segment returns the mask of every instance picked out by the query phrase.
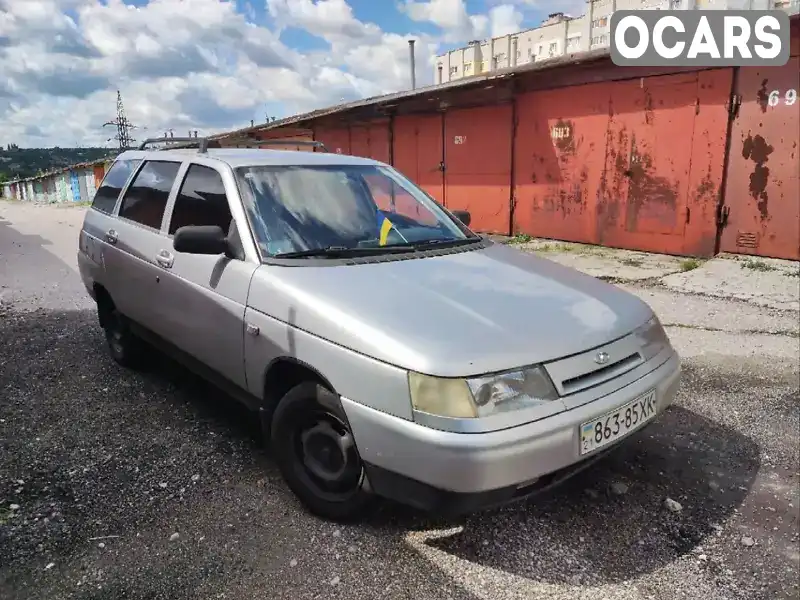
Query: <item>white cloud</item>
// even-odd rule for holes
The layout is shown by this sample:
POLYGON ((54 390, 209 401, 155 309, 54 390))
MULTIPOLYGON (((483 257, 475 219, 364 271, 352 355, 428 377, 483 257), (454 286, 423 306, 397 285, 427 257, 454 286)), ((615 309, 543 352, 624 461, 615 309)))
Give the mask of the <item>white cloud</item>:
POLYGON ((121 90, 129 120, 148 129, 134 132, 140 138, 173 128, 179 133, 195 128, 204 134, 249 124, 251 118, 262 120, 266 110, 277 116, 293 114, 339 102, 404 89, 410 85, 408 39, 416 39, 417 83, 432 83, 432 64, 441 42, 462 43, 474 37, 503 34, 518 27, 522 16, 509 2, 491 7, 485 15, 468 14, 463 0, 408 1, 400 6, 415 22, 435 24, 443 32, 436 37, 413 30, 404 35, 384 32, 377 24, 360 21, 345 0, 261 0, 275 26, 256 25, 256 1, 245 3, 243 12, 237 12, 236 3, 223 0, 153 0, 138 8, 115 0, 0 0, 0 63, 4 74, 0 81, 0 142, 27 146, 104 144, 112 132, 101 125, 115 116, 116 89, 121 90), (325 51, 300 52, 285 45, 279 36, 286 27, 300 28, 326 42, 325 51))
POLYGON ((522 29, 523 14, 512 5, 508 4, 504 4, 492 8, 489 12, 489 21, 491 26, 490 35, 493 37, 498 37, 517 32, 522 29))

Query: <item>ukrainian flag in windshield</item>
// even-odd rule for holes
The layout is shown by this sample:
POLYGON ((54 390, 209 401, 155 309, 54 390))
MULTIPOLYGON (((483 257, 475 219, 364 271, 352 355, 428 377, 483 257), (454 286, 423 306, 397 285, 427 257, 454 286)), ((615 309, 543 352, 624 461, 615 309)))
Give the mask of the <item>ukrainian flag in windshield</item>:
POLYGON ((379 235, 379 245, 382 246, 386 244, 388 236, 391 230, 394 226, 391 222, 381 210, 377 210, 377 220, 379 235))

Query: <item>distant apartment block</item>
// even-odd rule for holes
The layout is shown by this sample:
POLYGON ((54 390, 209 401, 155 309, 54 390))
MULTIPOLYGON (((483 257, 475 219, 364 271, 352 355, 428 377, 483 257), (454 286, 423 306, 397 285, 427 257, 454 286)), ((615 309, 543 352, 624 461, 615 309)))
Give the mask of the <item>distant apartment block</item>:
POLYGON ((443 83, 470 76, 565 55, 609 46, 610 16, 616 10, 657 9, 661 10, 764 9, 781 9, 791 14, 796 14, 800 5, 800 0, 588 0, 585 15, 571 16, 561 12, 551 14, 537 27, 512 34, 485 40, 474 40, 464 47, 436 56, 434 78, 435 83, 443 83))

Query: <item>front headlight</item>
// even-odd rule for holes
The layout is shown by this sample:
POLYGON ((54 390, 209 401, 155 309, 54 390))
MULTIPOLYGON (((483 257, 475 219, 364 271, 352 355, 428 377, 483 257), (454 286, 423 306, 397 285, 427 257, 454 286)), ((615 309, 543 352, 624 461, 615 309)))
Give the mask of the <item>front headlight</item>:
POLYGON ((412 372, 408 375, 412 404, 415 410, 439 416, 458 418, 474 418, 485 417, 495 414, 534 407, 557 399, 558 395, 548 375, 540 365, 523 369, 467 379, 438 378, 412 372))
POLYGON ((634 330, 633 334, 640 339, 641 349, 641 353, 645 361, 649 360, 657 355, 666 348, 670 346, 670 341, 665 331, 658 318, 654 315, 646 323, 634 330))

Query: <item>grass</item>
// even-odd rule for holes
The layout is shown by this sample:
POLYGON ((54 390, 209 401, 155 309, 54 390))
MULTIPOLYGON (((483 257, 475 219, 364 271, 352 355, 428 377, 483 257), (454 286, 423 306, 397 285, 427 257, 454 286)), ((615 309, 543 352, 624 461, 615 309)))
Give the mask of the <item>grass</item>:
POLYGON ((702 265, 702 261, 695 258, 688 258, 683 260, 680 264, 680 268, 682 272, 686 272, 694 270, 698 268, 702 265))
POLYGON ((529 242, 533 239, 530 235, 524 234, 517 234, 508 241, 509 244, 520 244, 529 242))
POLYGON ((759 259, 746 258, 741 261, 741 268, 747 268, 756 271, 765 272, 779 270, 774 266, 769 264, 763 260, 759 259))
POLYGON ((13 513, 11 510, 4 507, 0 507, 0 525, 4 525, 9 522, 13 513))

